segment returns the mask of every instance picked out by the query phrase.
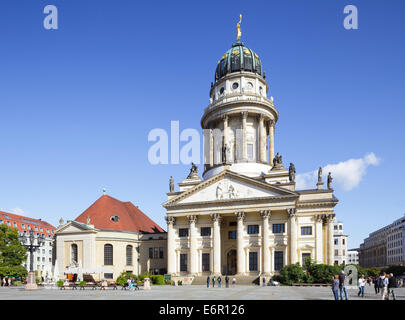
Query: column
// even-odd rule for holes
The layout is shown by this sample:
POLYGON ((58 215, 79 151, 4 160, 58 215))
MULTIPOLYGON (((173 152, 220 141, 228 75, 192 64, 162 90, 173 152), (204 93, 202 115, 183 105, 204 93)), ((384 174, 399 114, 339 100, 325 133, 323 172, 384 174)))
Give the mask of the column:
POLYGON ((214 147, 213 134, 212 129, 210 129, 209 136, 209 154, 209 164, 211 168, 214 164, 214 147))
MULTIPOLYGON (((222 116, 223 122, 223 146, 225 146, 226 144, 227 150, 227 151, 229 150, 228 137, 228 115, 224 115, 222 116)), ((228 159, 229 155, 229 153, 230 152, 226 152, 226 162, 228 163, 230 159, 228 159)), ((224 162, 224 159, 222 159, 222 162, 224 162)))
POLYGON ((334 243, 333 232, 334 234, 333 222, 334 214, 330 215, 327 215, 326 219, 328 228, 328 264, 333 265, 334 263, 334 243))
POLYGON ((274 120, 270 120, 269 123, 269 162, 271 165, 274 158, 274 126, 275 124, 274 120))
POLYGON ((175 233, 174 229, 175 221, 175 217, 171 216, 166 216, 165 218, 167 222, 168 227, 167 234, 167 270, 168 274, 175 274, 177 270, 176 269, 176 262, 175 241, 175 233))
POLYGON ((270 273, 272 274, 274 271, 274 247, 270 247, 269 249, 270 253, 270 273))
POLYGON ((187 217, 189 221, 190 235, 189 239, 190 243, 189 249, 190 269, 189 273, 193 275, 197 274, 198 270, 197 257, 197 233, 196 226, 197 216, 195 215, 189 215, 187 217))
POLYGON ((260 114, 259 119, 259 128, 258 126, 259 132, 259 151, 258 153, 259 157, 259 161, 264 163, 265 161, 266 163, 266 136, 264 124, 264 118, 263 114, 260 114))
POLYGON ((316 253, 316 262, 319 264, 323 264, 323 215, 316 215, 315 218, 316 224, 315 228, 316 242, 316 249, 315 247, 316 253))
POLYGON ((242 157, 243 161, 246 161, 247 159, 247 146, 246 131, 247 125, 246 127, 248 112, 244 111, 245 112, 241 112, 242 118, 242 157))
POLYGON ((260 213, 263 220, 262 233, 262 238, 263 266, 262 273, 266 274, 270 274, 270 262, 269 241, 269 222, 270 214, 271 216, 270 210, 264 210, 260 212, 260 213))
POLYGON ((289 217, 289 226, 290 226, 289 230, 290 238, 289 236, 290 242, 289 240, 290 250, 290 263, 293 264, 297 263, 297 229, 296 214, 296 210, 295 208, 291 208, 286 210, 289 217))
POLYGON ((214 258, 213 271, 215 275, 220 275, 221 273, 221 247, 220 228, 220 224, 222 219, 220 214, 218 213, 214 213, 210 215, 213 222, 213 249, 214 253, 213 254, 214 258))
POLYGON ((243 274, 245 271, 245 267, 244 269, 245 263, 244 242, 243 237, 244 239, 244 232, 243 234, 245 213, 243 212, 236 212, 235 214, 237 218, 237 270, 237 274, 243 274))

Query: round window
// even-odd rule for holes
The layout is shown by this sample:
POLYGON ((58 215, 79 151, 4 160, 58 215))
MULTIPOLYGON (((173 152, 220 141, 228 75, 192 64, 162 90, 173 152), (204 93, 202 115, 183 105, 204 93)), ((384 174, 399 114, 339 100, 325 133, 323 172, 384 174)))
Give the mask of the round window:
POLYGON ((260 85, 259 90, 260 94, 264 93, 263 92, 263 89, 260 85))
POLYGON ((220 94, 223 94, 224 92, 224 88, 223 86, 220 90, 220 94))
POLYGON ((254 88, 253 87, 253 84, 250 82, 247 83, 247 88, 250 89, 254 88))
POLYGON ((232 88, 235 89, 237 89, 239 85, 236 81, 235 83, 232 84, 232 88))

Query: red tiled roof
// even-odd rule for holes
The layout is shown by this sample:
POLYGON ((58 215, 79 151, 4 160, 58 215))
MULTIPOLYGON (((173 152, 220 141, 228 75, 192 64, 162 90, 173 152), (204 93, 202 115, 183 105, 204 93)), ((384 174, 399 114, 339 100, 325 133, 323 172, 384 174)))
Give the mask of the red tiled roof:
POLYGON ((32 230, 33 229, 35 233, 40 233, 46 236, 53 236, 55 227, 47 222, 40 219, 35 219, 15 214, 0 211, 0 220, 2 220, 1 224, 2 223, 9 225, 11 227, 18 229, 19 232, 29 231, 28 224, 32 230), (49 229, 49 233, 45 230, 49 229), (37 230, 34 228, 37 227, 37 230), (42 232, 41 229, 39 229, 42 228, 42 232), (24 229, 23 227, 24 224, 24 229))
POLYGON ((107 195, 103 195, 96 201, 85 211, 74 220, 83 223, 87 223, 87 217, 90 217, 90 224, 94 225, 95 228, 106 230, 112 230, 127 231, 145 233, 154 233, 165 232, 164 230, 130 202, 123 202, 107 195), (114 215, 119 217, 117 222, 110 220, 114 215))

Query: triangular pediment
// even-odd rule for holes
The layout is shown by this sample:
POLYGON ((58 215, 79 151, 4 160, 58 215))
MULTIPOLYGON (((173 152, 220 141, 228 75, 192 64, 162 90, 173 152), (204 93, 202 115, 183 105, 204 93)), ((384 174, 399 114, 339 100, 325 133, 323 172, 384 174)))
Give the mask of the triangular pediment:
POLYGON ((173 198, 163 204, 163 206, 179 204, 185 204, 206 202, 213 201, 220 201, 238 199, 248 199, 274 197, 297 196, 297 193, 259 181, 255 179, 229 171, 224 171, 206 180, 173 198))
POLYGON ((71 233, 87 231, 94 231, 95 229, 91 227, 81 223, 74 221, 69 221, 64 225, 56 229, 56 233, 60 234, 63 233, 71 233))

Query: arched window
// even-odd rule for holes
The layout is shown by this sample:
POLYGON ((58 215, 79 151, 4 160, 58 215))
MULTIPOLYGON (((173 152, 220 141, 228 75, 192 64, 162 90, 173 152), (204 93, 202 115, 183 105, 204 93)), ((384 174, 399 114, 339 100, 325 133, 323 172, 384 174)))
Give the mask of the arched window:
POLYGON ((105 244, 104 247, 104 265, 113 265, 113 246, 110 244, 105 244))
POLYGON ((78 261, 78 248, 77 244, 72 244, 71 247, 71 262, 77 263, 78 261))
POLYGON ((128 266, 132 266, 133 262, 133 249, 132 245, 127 245, 126 248, 126 265, 128 266))

